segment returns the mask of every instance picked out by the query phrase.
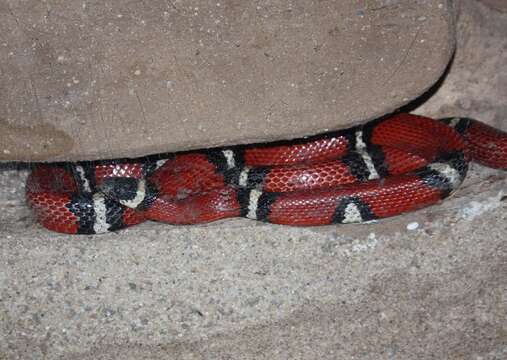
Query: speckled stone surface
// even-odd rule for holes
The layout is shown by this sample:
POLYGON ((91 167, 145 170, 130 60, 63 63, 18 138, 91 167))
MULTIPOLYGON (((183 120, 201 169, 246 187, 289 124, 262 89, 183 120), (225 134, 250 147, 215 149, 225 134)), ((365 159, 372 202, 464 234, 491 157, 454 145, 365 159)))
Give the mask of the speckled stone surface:
POLYGON ((119 1, 95 2, 72 0, 62 2, 30 0, 21 2, 9 0, 0 4, 0 160, 67 160, 128 157, 186 149, 299 137, 362 122, 394 110, 419 95, 436 81, 449 61, 454 48, 453 6, 446 0, 367 1, 215 1, 119 1))
MULTIPOLYGON (((21 166, 3 165, 0 174, 0 359, 357 359, 473 359, 496 360, 507 358, 507 197, 507 173, 474 165, 465 183, 455 195, 437 206, 373 224, 300 228, 267 225, 244 220, 233 220, 202 226, 175 227, 163 224, 147 223, 115 234, 74 237, 50 233, 35 224, 23 200, 23 182, 26 172, 21 166)), ((431 115, 472 115, 506 130, 506 79, 502 74, 507 65, 505 54, 498 52, 506 43, 506 14, 491 11, 473 1, 464 1, 460 10, 458 48, 452 68, 436 93, 416 111, 431 115)))
POLYGON ((507 174, 474 167, 471 176, 457 195, 439 206, 371 225, 294 228, 235 220, 203 226, 177 227, 160 224, 146 224, 111 235, 74 237, 49 233, 34 224, 21 200, 20 172, 4 171, 0 178, 1 188, 14 190, 2 193, 0 223, 0 334, 0 354, 7 359, 67 358, 86 359, 236 359, 327 359, 346 358, 379 359, 467 358, 500 359, 505 356, 507 263, 506 227, 507 219, 507 174))
POLYGON ((498 11, 507 12, 507 4, 505 1, 501 0, 480 0, 480 1, 493 9, 497 10, 498 11))

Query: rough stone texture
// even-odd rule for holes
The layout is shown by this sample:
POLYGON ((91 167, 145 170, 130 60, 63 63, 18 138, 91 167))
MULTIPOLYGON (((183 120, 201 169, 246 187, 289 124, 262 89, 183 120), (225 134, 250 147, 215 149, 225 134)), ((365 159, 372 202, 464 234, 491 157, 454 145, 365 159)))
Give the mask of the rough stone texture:
POLYGON ((494 9, 505 12, 507 12, 507 3, 503 0, 479 0, 481 1, 488 6, 489 6, 494 9))
POLYGON ((168 151, 296 137, 338 128, 370 119, 394 110, 419 95, 435 82, 447 64, 454 48, 453 7, 445 0, 305 1, 177 1, 92 2, 73 0, 63 2, 30 0, 21 2, 11 0, 0 3, 0 160, 42 161, 130 157, 168 151))
MULTIPOLYGON (((52 359, 346 359, 471 359, 498 360, 507 358, 507 200, 507 173, 474 165, 464 185, 454 196, 438 206, 374 224, 307 228, 295 228, 255 223, 247 220, 233 220, 202 226, 179 227, 150 223, 110 235, 73 237, 49 233, 35 225, 23 201, 22 183, 26 173, 5 165, 0 177, 0 358, 13 359, 47 358, 52 359), (417 230, 408 230, 407 225, 418 223, 417 230)), ((499 50, 505 46, 507 15, 469 1, 462 3, 459 25, 458 50, 452 67, 438 91, 418 111, 436 115, 463 114, 477 116, 506 130, 506 56, 499 50)))
POLYGON ((147 224, 109 235, 73 237, 48 233, 34 224, 21 200, 20 174, 9 170, 0 177, 1 188, 15 190, 2 194, 0 294, 0 354, 7 359, 55 358, 94 359, 333 359, 341 358, 382 359, 504 359, 507 355, 507 292, 506 197, 507 179, 505 172, 488 170, 475 166, 470 177, 456 196, 439 206, 369 225, 292 228, 235 220, 203 226, 176 227, 160 224, 147 224), (407 226, 415 221, 419 226, 416 230, 408 231, 407 226))
MULTIPOLYGON (((415 112, 436 117, 459 116, 467 116, 479 119, 498 128, 507 129, 507 14, 494 11, 474 1, 461 1, 459 8, 459 20, 457 24, 458 44, 453 61, 448 73, 430 93, 433 97, 427 102, 418 107, 415 112)), ((428 98, 424 97, 418 104, 428 98)))

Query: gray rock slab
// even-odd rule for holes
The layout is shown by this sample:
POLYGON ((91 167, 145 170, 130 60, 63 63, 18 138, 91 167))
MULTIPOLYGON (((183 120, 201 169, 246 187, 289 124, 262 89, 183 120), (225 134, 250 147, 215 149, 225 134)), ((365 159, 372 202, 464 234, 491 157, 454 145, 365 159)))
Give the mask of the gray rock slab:
POLYGON ((142 156, 147 154, 231 144, 256 142, 292 138, 344 127, 371 119, 394 110, 418 96, 434 83, 446 67, 454 48, 454 9, 450 2, 441 0, 377 1, 359 2, 350 0, 332 1, 182 1, 86 2, 75 0, 60 2, 29 1, 3 1, 0 10, 0 160, 37 161, 72 160, 142 156))

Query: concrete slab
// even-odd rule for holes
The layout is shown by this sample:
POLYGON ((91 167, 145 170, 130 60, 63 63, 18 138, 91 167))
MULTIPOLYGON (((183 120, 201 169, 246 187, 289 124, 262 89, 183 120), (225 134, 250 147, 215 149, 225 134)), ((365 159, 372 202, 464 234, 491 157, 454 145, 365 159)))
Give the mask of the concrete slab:
POLYGON ((507 216, 507 177, 506 173, 473 166, 471 176, 457 194, 442 205, 375 224, 308 228, 293 228, 236 220, 202 226, 176 227, 153 223, 102 236, 70 236, 49 233, 34 223, 22 201, 22 187, 18 185, 24 174, 16 171, 2 171, 1 178, 3 212, 0 219, 1 286, 0 295, 2 341, 0 351, 5 358, 158 359, 221 359, 234 358, 257 359, 327 359, 346 358, 379 359, 400 358, 404 359, 478 357, 486 359, 502 358, 505 353, 507 246, 505 240, 507 216))
POLYGON ((37 0, 9 1, 0 6, 0 64, 0 160, 45 161, 132 157, 171 151, 300 137, 342 127, 377 117, 398 108, 418 96, 434 83, 443 72, 454 50, 454 7, 442 0, 370 1, 363 3, 351 0, 331 1, 233 1, 213 2, 201 0, 177 1, 153 0, 149 2, 85 2, 78 0, 45 3, 37 0))

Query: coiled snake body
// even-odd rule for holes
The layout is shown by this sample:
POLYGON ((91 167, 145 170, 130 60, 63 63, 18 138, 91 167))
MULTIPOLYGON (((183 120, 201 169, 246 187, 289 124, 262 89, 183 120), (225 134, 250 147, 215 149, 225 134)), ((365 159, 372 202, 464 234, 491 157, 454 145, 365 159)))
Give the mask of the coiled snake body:
POLYGON ((194 151, 135 159, 71 163, 41 164, 35 166, 27 181, 27 201, 41 224, 52 231, 76 234, 89 234, 113 231, 148 220, 164 221, 173 224, 196 224, 231 217, 243 217, 280 224, 297 225, 316 225, 363 222, 396 215, 431 205, 448 196, 460 185, 466 174, 470 159, 491 167, 507 169, 507 134, 475 120, 464 118, 433 119, 409 114, 397 114, 363 125, 301 140, 194 151))

